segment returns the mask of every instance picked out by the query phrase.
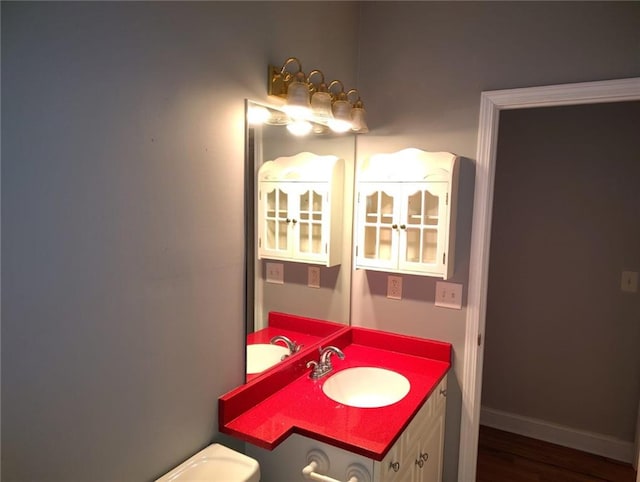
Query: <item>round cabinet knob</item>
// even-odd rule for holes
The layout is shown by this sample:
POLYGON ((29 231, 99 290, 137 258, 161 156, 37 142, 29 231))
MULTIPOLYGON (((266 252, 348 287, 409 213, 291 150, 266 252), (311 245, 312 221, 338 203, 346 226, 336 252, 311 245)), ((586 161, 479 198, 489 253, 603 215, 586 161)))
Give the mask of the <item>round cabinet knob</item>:
POLYGON ((403 225, 400 225, 400 229, 404 230, 406 229, 406 225, 405 224, 401 224, 403 225))
POLYGON ((397 462, 390 462, 389 467, 391 469, 395 472, 398 472, 400 468, 400 466, 399 462, 395 461, 397 462))
POLYGON ((297 223, 297 219, 293 219, 292 221, 295 225, 297 223))
POLYGON ((427 453, 422 453, 421 452, 420 457, 425 463, 428 459, 429 457, 429 454, 427 453))
POLYGON ((291 219, 290 218, 286 218, 286 223, 290 223, 291 221, 291 219))
POLYGON ((419 468, 422 468, 424 465, 424 460, 423 460, 420 458, 415 461, 415 464, 419 466, 419 468))
POLYGON ((392 227, 392 229, 398 229, 398 225, 397 224, 393 224, 392 227))

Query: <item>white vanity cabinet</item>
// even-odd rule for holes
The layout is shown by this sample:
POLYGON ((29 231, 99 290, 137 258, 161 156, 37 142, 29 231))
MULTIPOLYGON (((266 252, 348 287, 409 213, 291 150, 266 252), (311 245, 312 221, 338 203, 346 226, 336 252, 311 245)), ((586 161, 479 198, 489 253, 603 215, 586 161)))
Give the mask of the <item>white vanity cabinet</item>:
POLYGON ((343 178, 344 164, 342 160, 334 156, 319 156, 308 152, 304 152, 290 157, 282 157, 264 163, 259 170, 258 179, 258 258, 290 261, 333 266, 341 263, 343 178))
POLYGON ((348 480, 347 474, 354 465, 365 469, 371 477, 371 482, 442 482, 445 413, 446 409, 446 376, 434 390, 431 395, 381 462, 296 434, 290 436, 271 452, 247 443, 247 454, 259 461, 263 481, 268 482, 285 481, 289 482, 306 481, 302 474, 302 470, 308 463, 307 457, 310 452, 319 450, 327 456, 328 466, 318 473, 340 481, 348 480))
POLYGON ((395 153, 374 155, 364 162, 358 171, 356 201, 356 268, 450 278, 453 274, 455 243, 455 224, 459 161, 458 157, 450 153, 431 153, 415 149, 406 149, 395 153))
POLYGON ((374 482, 442 482, 442 472, 445 414, 446 410, 446 376, 415 416, 410 424, 382 461, 374 463, 374 482))

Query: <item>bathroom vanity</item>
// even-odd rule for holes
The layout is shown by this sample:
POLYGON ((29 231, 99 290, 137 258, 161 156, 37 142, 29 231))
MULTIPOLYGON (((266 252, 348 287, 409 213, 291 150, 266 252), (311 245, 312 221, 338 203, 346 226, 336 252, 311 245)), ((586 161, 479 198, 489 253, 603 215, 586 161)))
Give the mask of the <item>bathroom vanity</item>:
MULTIPOLYGON (((282 362, 267 373, 219 398, 219 428, 221 432, 235 436, 249 443, 246 453, 259 460, 264 480, 304 480, 300 472, 310 461, 316 460, 315 471, 339 480, 348 480, 347 471, 356 469, 367 472, 373 481, 439 481, 442 473, 442 451, 446 394, 446 375, 450 367, 451 344, 355 327, 345 327, 298 355, 282 362), (335 401, 325 393, 324 386, 331 377, 354 368, 377 368, 396 373, 408 381, 410 388, 400 399, 384 406, 360 407, 348 400, 335 401), (309 362, 318 362, 320 345, 334 347, 344 353, 344 361, 334 355, 332 372, 317 380, 310 378, 309 362), (327 465, 318 451, 326 456, 327 465)), ((343 389, 348 392, 350 388, 347 384, 343 389)), ((381 385, 375 389, 387 389, 381 385)))
POLYGON ((321 459, 324 453, 328 462, 325 466, 320 466, 317 472, 345 482, 350 478, 350 468, 355 466, 365 470, 370 476, 372 482, 441 482, 444 434, 444 422, 446 403, 446 377, 440 383, 391 448, 385 457, 380 461, 297 434, 293 434, 271 452, 247 443, 247 455, 259 461, 265 481, 293 481, 304 480, 301 474, 303 467, 310 461, 308 457, 321 459))

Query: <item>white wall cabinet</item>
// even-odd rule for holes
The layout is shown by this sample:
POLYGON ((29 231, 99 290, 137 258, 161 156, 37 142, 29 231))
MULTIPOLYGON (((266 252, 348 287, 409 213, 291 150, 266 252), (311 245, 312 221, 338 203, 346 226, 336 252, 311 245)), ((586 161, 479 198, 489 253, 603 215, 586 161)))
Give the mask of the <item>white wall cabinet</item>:
POLYGON ((306 152, 289 157, 282 157, 264 163, 259 170, 258 179, 258 258, 264 258, 333 266, 341 263, 342 231, 343 161, 335 156, 319 156, 306 152))
POLYGON ((272 451, 264 450, 247 443, 247 454, 259 461, 263 482, 289 481, 288 482, 306 481, 301 472, 303 467, 307 464, 307 454, 312 450, 320 450, 326 454, 329 460, 329 469, 323 474, 338 480, 347 480, 346 474, 353 464, 357 464, 365 468, 371 476, 372 482, 442 482, 445 414, 446 410, 446 392, 447 382, 445 377, 415 416, 382 461, 376 461, 324 443, 296 434, 292 435, 272 451))
POLYGON ((453 275, 455 247, 455 224, 458 177, 458 157, 450 153, 431 153, 415 149, 407 149, 395 153, 374 155, 364 162, 358 172, 356 202, 356 268, 432 276, 448 279, 453 275))

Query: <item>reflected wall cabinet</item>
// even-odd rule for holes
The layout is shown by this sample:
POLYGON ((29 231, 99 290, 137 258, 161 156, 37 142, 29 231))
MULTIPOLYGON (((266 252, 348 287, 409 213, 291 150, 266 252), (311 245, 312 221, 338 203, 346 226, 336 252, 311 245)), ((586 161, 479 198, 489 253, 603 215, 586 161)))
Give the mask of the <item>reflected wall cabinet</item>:
POLYGON ((356 268, 430 276, 448 279, 453 275, 454 266, 456 205, 459 165, 459 158, 454 154, 443 152, 432 153, 412 148, 389 154, 377 154, 364 161, 358 170, 356 199, 357 207, 355 262, 356 268))
POLYGON ((303 152, 290 157, 281 157, 264 163, 259 170, 258 181, 258 258, 290 261, 329 266, 341 264, 342 228, 342 206, 344 161, 335 156, 320 156, 307 152, 303 152))

